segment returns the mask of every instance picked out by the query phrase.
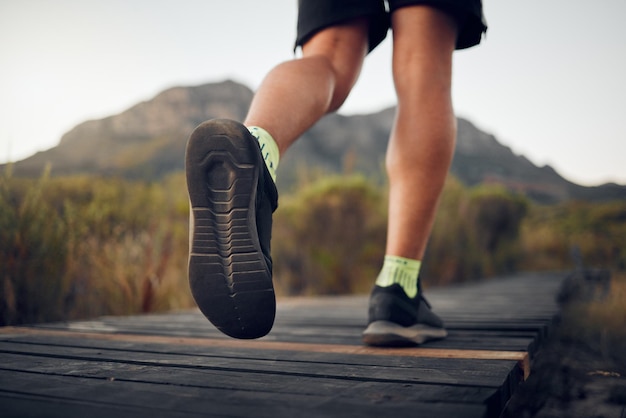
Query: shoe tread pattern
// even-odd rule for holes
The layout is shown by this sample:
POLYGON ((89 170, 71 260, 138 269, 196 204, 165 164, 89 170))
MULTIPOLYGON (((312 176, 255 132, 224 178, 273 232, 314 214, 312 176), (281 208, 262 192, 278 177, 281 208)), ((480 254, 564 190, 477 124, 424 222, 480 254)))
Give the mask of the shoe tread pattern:
POLYGON ((228 121, 211 121, 199 126, 190 137, 186 158, 187 179, 193 220, 190 247, 189 274, 192 293, 200 309, 214 325, 226 334, 238 338, 257 338, 268 333, 273 323, 275 312, 275 297, 271 277, 258 239, 255 217, 255 203, 260 172, 258 164, 263 164, 258 147, 239 127, 228 121))

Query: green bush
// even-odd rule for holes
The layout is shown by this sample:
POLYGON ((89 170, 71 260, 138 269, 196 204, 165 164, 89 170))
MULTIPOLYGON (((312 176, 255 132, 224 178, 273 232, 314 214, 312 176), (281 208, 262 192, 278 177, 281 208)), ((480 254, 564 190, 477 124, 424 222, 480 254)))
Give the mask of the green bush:
POLYGON ((521 240, 524 250, 524 264, 533 268, 564 268, 564 266, 573 266, 572 249, 576 248, 580 252, 583 263, 589 266, 608 268, 617 271, 626 271, 626 201, 614 201, 605 203, 571 202, 549 207, 539 206, 533 207, 523 223, 521 240))
MULTIPOLYGON (((386 214, 387 202, 385 190, 358 176, 324 178, 311 182, 292 195, 283 197, 275 217, 273 247, 276 276, 282 292, 289 294, 314 294, 362 292, 370 289, 379 271, 384 253, 386 234, 386 214)), ((530 205, 526 199, 497 187, 480 187, 468 189, 452 176, 446 183, 440 202, 435 223, 423 264, 422 277, 428 285, 439 285, 508 273, 520 268, 522 249, 519 237, 522 224, 530 205)))
POLYGON ((521 226, 529 205, 525 198, 510 193, 499 187, 478 187, 467 190, 456 178, 450 177, 447 181, 441 198, 434 226, 424 260, 423 275, 424 281, 428 283, 443 284, 481 278, 511 272, 517 269, 521 248, 518 240, 521 226))
POLYGON ((386 202, 381 191, 361 176, 328 177, 305 186, 291 196, 281 198, 280 206, 275 215, 273 238, 273 252, 275 275, 278 289, 285 294, 337 294, 369 291, 382 263, 386 231, 386 202))

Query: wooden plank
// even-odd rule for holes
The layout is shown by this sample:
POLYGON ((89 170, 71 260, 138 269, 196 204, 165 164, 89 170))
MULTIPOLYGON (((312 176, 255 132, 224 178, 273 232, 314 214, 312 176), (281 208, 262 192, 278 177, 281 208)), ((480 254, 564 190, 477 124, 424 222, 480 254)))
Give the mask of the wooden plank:
MULTIPOLYGON (((288 362, 308 363, 313 369, 318 364, 339 366, 363 365, 373 367, 408 368, 421 368, 429 370, 436 366, 439 370, 448 371, 456 375, 460 370, 477 368, 482 369, 485 364, 489 365, 493 360, 482 360, 448 359, 444 361, 437 359, 415 357, 354 355, 293 351, 261 350, 247 350, 244 346, 227 348, 177 345, 173 346, 169 345, 138 343, 132 343, 121 341, 103 341, 84 339, 64 339, 49 337, 26 336, 3 342, 0 346, 6 353, 23 353, 31 346, 41 346, 29 349, 46 353, 46 347, 55 347, 69 353, 82 348, 94 349, 98 359, 110 352, 117 351, 124 353, 137 353, 148 358, 154 358, 156 354, 162 354, 200 359, 207 362, 215 361, 219 362, 221 358, 236 359, 242 358, 271 361, 277 364, 288 362)), ((514 360, 499 360, 506 362, 503 369, 499 369, 498 373, 510 370, 511 365, 517 364, 514 360)))
MULTIPOLYGON (((248 398, 237 404, 224 404, 223 402, 199 401, 198 397, 192 396, 175 404, 175 407, 187 408, 182 410, 170 409, 158 409, 150 406, 154 401, 154 395, 147 398, 140 397, 144 405, 121 405, 117 397, 112 398, 110 403, 72 398, 50 399, 38 395, 7 393, 0 392, 0 404, 3 408, 3 417, 8 418, 40 417, 65 418, 111 418, 135 418, 148 416, 152 418, 225 417, 291 418, 295 416, 303 418, 316 418, 343 417, 347 418, 380 417, 392 415, 401 416, 409 416, 413 410, 421 416, 448 418, 482 418, 489 415, 489 410, 485 405, 465 404, 420 403, 416 402, 372 403, 366 404, 334 401, 309 406, 301 402, 296 406, 282 405, 275 399, 270 400, 251 392, 248 398), (191 406, 194 410, 188 411, 191 406)), ((135 387, 119 389, 118 394, 127 391, 136 392, 135 387)), ((172 394, 166 393, 162 399, 166 401, 172 394)))
MULTIPOLYGON (((429 346, 435 346, 441 348, 449 348, 462 347, 466 349, 505 351, 528 351, 533 352, 532 342, 542 340, 543 330, 533 330, 526 326, 517 326, 512 330, 508 330, 504 326, 490 328, 477 326, 473 331, 469 326, 463 329, 448 328, 449 336, 446 340, 430 343, 429 346)), ((364 327, 349 327, 338 325, 313 326, 305 323, 299 325, 295 324, 287 326, 278 322, 274 329, 263 341, 295 342, 314 343, 322 341, 339 345, 361 345, 361 334, 364 327)), ((71 329, 77 331, 155 335, 186 337, 197 337, 227 340, 219 331, 210 329, 210 324, 203 318, 205 329, 200 332, 191 333, 180 323, 177 328, 158 329, 146 327, 142 329, 141 323, 137 323, 130 326, 124 323, 114 325, 95 322, 86 324, 72 325, 71 329)), ((45 329, 69 329, 60 323, 55 326, 49 326, 45 329)))
POLYGON ((440 365, 441 359, 425 358, 397 367, 389 365, 382 367, 376 364, 362 364, 350 363, 348 359, 326 354, 326 362, 282 360, 281 361, 231 356, 222 358, 214 353, 212 357, 186 356, 152 353, 148 354, 123 351, 111 351, 103 352, 98 350, 61 347, 50 347, 31 345, 15 351, 5 349, 1 351, 5 369, 28 370, 41 364, 56 365, 60 368, 74 367, 79 363, 85 363, 82 367, 90 367, 97 363, 97 368, 107 368, 122 364, 128 364, 143 368, 162 366, 178 369, 178 374, 189 370, 200 371, 202 375, 213 375, 222 377, 226 374, 241 377, 246 374, 281 376, 318 377, 355 381, 373 381, 407 383, 422 382, 453 385, 462 384, 489 387, 499 387, 515 362, 456 359, 448 359, 445 368, 440 365), (341 360, 340 368, 336 365, 341 360), (453 363, 457 367, 450 367, 453 363), (28 362, 34 362, 32 366, 28 362))
MULTIPOLYGON (((0 382, 0 392, 7 389, 26 393, 44 394, 48 397, 103 400, 123 404, 159 399, 159 403, 163 404, 163 396, 174 396, 166 404, 167 408, 181 409, 176 403, 178 397, 182 396, 186 403, 191 399, 203 405, 210 404, 213 408, 217 403, 239 404, 254 399, 257 403, 260 398, 289 407, 293 410, 311 405, 332 403, 335 408, 345 404, 354 405, 393 405, 403 402, 438 402, 448 400, 450 396, 455 396, 457 404, 478 404, 483 411, 492 391, 483 388, 435 385, 402 382, 358 381, 321 376, 315 377, 277 375, 258 377, 248 374, 225 373, 221 376, 209 375, 196 369, 171 370, 172 365, 144 366, 138 368, 137 364, 101 362, 94 363, 68 360, 60 364, 49 358, 38 359, 25 370, 15 371, 4 368, 0 382), (132 386, 124 390, 121 395, 116 393, 120 384, 132 386), (27 374, 37 374, 35 379, 27 374)), ((8 356, 9 367, 15 364, 15 359, 8 356)))
POLYGON ((264 341, 262 340, 242 341, 231 339, 206 339, 183 337, 174 337, 122 334, 84 333, 78 334, 70 331, 33 329, 14 327, 7 327, 0 330, 1 335, 19 335, 23 334, 48 335, 91 339, 124 341, 170 345, 178 344, 217 348, 244 347, 249 350, 272 350, 314 352, 329 354, 338 354, 384 356, 421 357, 447 359, 513 360, 518 362, 521 369, 526 379, 530 371, 527 352, 480 350, 439 349, 425 347, 405 348, 379 348, 363 346, 264 341))
POLYGON ((286 404, 291 396, 296 403, 299 398, 309 398, 308 404, 324 398, 333 398, 337 397, 366 402, 377 393, 395 401, 446 402, 453 396, 456 401, 471 404, 481 404, 487 401, 493 392, 488 388, 465 385, 452 386, 422 383, 365 381, 361 382, 323 377, 289 376, 265 376, 263 380, 250 375, 250 380, 236 381, 241 377, 228 375, 219 379, 209 379, 196 371, 184 370, 171 381, 163 377, 175 371, 166 366, 157 366, 138 369, 129 364, 119 363, 113 368, 109 365, 105 365, 105 370, 99 372, 97 368, 103 364, 85 365, 85 371, 74 370, 77 364, 67 364, 67 371, 50 373, 41 368, 50 366, 41 365, 28 371, 21 370, 3 369, 4 382, 0 383, 0 391, 15 391, 61 397, 80 392, 91 391, 90 397, 105 399, 109 397, 108 390, 115 386, 109 383, 135 383, 137 388, 146 385, 141 391, 158 392, 165 391, 195 394, 202 393, 204 398, 210 397, 217 400, 227 397, 234 399, 245 393, 256 392, 279 399, 286 404))

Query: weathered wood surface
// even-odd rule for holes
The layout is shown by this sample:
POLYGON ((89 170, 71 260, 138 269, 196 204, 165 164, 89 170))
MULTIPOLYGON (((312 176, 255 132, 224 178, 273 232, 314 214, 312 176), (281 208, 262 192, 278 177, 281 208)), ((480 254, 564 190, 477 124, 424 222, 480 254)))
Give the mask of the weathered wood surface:
POLYGON ((382 417, 481 417, 498 416, 509 398, 529 371, 529 360, 546 336, 558 308, 554 299, 566 274, 528 274, 467 285, 428 290, 426 294, 435 310, 445 320, 450 337, 415 348, 397 349, 378 349, 362 346, 360 335, 366 323, 367 296, 284 299, 280 301, 274 330, 264 339, 250 341, 235 340, 221 335, 197 310, 153 315, 99 318, 94 320, 23 327, 0 328, 0 416, 7 417, 217 417, 382 417))

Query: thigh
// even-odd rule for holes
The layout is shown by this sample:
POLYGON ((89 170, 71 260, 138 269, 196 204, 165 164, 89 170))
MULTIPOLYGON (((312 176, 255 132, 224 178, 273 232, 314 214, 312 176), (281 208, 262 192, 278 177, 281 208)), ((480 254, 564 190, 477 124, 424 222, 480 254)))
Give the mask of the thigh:
POLYGON ((463 49, 479 44, 483 35, 486 31, 487 27, 483 12, 482 4, 482 0, 388 0, 389 4, 389 9, 392 14, 397 10, 403 7, 415 5, 423 5, 437 8, 451 15, 456 21, 458 30, 456 44, 456 49, 463 49))
POLYGON ((373 50, 385 37, 390 26, 388 13, 386 12, 384 0, 299 0, 296 47, 302 46, 321 30, 346 22, 365 17, 368 19, 368 31, 369 51, 373 50))

